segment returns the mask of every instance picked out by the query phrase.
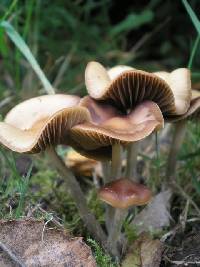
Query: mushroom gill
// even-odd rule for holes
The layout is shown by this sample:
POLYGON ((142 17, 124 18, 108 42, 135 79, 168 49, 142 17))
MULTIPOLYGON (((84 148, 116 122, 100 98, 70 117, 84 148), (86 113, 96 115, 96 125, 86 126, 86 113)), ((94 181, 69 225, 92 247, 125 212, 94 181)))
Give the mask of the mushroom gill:
POLYGON ((145 100, 149 100, 155 102, 159 107, 165 117, 172 115, 177 115, 184 114, 188 109, 191 98, 191 89, 190 72, 185 68, 178 69, 170 73, 162 72, 151 73, 140 70, 134 69, 128 66, 117 66, 107 71, 102 65, 97 62, 91 62, 86 66, 85 77, 86 86, 90 96, 96 100, 105 101, 114 105, 121 109, 122 111, 131 109, 145 100))

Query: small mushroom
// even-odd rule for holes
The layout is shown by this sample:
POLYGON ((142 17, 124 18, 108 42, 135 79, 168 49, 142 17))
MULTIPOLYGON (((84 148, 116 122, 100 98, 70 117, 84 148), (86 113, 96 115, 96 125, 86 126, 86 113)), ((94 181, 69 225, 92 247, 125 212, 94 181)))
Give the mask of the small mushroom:
POLYGON ((94 172, 96 176, 101 177, 102 177, 102 173, 101 166, 100 162, 97 161, 84 156, 76 152, 76 151, 72 149, 68 151, 66 156, 65 157, 65 164, 77 175, 81 177, 82 176, 87 176, 92 177, 93 175, 94 172))
POLYGON ((112 223, 112 226, 109 233, 108 240, 108 245, 113 255, 119 256, 121 247, 120 246, 120 235, 123 222, 127 214, 127 209, 132 206, 139 206, 147 204, 151 199, 152 195, 150 190, 145 186, 141 184, 135 183, 127 178, 122 178, 111 182, 105 185, 100 189, 98 193, 98 197, 103 201, 115 208, 116 208, 115 213, 114 219, 112 223))
POLYGON ((150 200, 152 196, 151 191, 145 186, 141 184, 136 183, 130 180, 125 178, 121 178, 121 179, 116 180, 109 183, 105 185, 100 189, 98 193, 98 197, 103 201, 115 208, 124 209, 126 209, 132 206, 138 206, 147 204, 150 200))

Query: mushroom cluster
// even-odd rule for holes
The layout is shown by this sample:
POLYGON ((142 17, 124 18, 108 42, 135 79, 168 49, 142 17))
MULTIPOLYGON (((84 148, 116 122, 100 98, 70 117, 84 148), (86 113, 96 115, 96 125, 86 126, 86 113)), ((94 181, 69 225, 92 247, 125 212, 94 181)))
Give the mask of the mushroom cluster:
POLYGON ((191 90, 190 74, 187 69, 181 68, 170 73, 162 72, 151 73, 139 70, 126 66, 117 66, 107 70, 97 62, 91 62, 86 66, 85 81, 88 95, 82 98, 76 96, 59 94, 35 97, 19 104, 11 110, 0 124, 0 143, 9 149, 21 153, 38 153, 47 149, 53 157, 53 162, 66 178, 72 194, 79 210, 81 216, 89 230, 98 241, 115 256, 119 254, 118 240, 123 220, 126 216, 128 207, 134 205, 145 205, 151 199, 151 192, 143 185, 137 184, 126 178, 121 179, 121 162, 120 154, 121 148, 138 141, 163 128, 164 119, 170 120, 184 117, 189 112, 192 97, 191 90), (83 193, 73 174, 67 168, 52 148, 59 144, 71 146, 81 154, 90 158, 105 160, 112 158, 112 171, 104 181, 104 187, 100 189, 99 198, 115 208, 111 222, 113 226, 111 230, 107 227, 108 238, 101 227, 87 208, 83 193), (126 207, 126 212, 121 211, 126 207))

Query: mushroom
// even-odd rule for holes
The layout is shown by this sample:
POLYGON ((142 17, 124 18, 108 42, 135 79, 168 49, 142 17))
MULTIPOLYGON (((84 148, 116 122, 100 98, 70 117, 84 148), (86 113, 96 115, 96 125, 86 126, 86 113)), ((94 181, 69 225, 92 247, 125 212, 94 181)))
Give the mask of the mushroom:
MULTIPOLYGON (((93 214, 91 214, 87 206, 86 200, 78 182, 71 171, 66 166, 60 157, 56 153, 53 147, 59 144, 63 144, 72 145, 79 150, 81 150, 80 146, 70 139, 70 130, 74 125, 91 120, 89 111, 84 107, 77 106, 81 99, 79 97, 68 95, 58 95, 47 95, 33 98, 21 103, 12 109, 7 115, 4 122, 0 122, 0 143, 13 151, 21 153, 37 153, 46 150, 50 157, 53 165, 60 171, 61 175, 66 178, 68 186, 79 211, 80 215, 91 234, 104 246, 106 237, 103 230, 93 214)), ((101 154, 108 150, 106 146, 106 150, 96 150, 96 152, 101 154)))
POLYGON ((79 97, 68 95, 44 95, 27 100, 14 107, 7 115, 4 122, 0 122, 0 142, 5 146, 14 151, 21 153, 37 153, 43 150, 50 145, 65 144, 69 144, 69 138, 68 134, 69 130, 73 125, 89 120, 89 114, 87 110, 77 106, 80 100, 79 97))
POLYGON ((76 152, 75 150, 71 149, 67 152, 67 153, 65 157, 65 164, 77 175, 81 177, 82 176, 87 176, 92 177, 94 172, 95 172, 95 175, 99 177, 102 177, 102 172, 100 162, 97 161, 84 156, 76 152))
POLYGON ((118 246, 119 238, 123 221, 127 213, 127 209, 133 206, 139 206, 147 204, 151 199, 152 195, 150 190, 146 186, 134 182, 129 179, 125 178, 121 178, 111 182, 105 185, 99 190, 98 195, 99 198, 116 209, 115 216, 111 230, 108 237, 108 243, 111 250, 114 255, 119 255, 118 246))
MULTIPOLYGON (((91 62, 86 66, 85 77, 85 81, 88 92, 90 96, 99 103, 103 103, 112 105, 122 112, 123 115, 129 116, 140 105, 142 106, 145 101, 151 101, 151 105, 157 104, 165 118, 182 115, 187 111, 191 98, 191 90, 190 73, 188 69, 184 68, 178 69, 170 73, 164 72, 150 73, 132 68, 128 66, 117 66, 107 71, 99 62, 91 62)), ((137 146, 133 142, 139 141, 139 139, 130 138, 128 143, 133 143, 128 146, 127 169, 126 173, 130 177, 132 176, 133 172, 134 161, 136 161, 137 146)), ((115 118, 116 124, 120 129, 121 120, 115 118)), ((86 123, 85 126, 89 132, 91 129, 86 123)), ((120 159, 118 158, 117 162, 116 166, 119 166, 120 159)), ((119 150, 113 153, 115 155, 119 154, 119 150)), ((73 129, 80 128, 80 124, 73 129)), ((101 136, 104 132, 100 131, 101 136)), ((100 134, 98 130, 96 134, 100 134)), ((112 150, 115 150, 114 145, 112 150)), ((118 171, 113 174, 119 173, 118 171)))

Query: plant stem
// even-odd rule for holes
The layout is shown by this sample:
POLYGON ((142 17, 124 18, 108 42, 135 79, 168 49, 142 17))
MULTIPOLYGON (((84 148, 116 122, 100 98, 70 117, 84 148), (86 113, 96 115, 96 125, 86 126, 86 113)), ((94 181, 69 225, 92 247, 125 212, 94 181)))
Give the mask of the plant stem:
POLYGON ((123 224, 123 222, 127 214, 127 210, 125 209, 115 209, 115 213, 113 223, 111 228, 110 231, 108 238, 108 246, 111 253, 111 254, 119 259, 120 257, 120 246, 119 241, 121 233, 121 229, 123 224))
POLYGON ((106 236, 98 221, 97 221, 95 217, 89 210, 87 206, 86 200, 79 184, 73 174, 66 166, 63 161, 58 155, 53 148, 49 148, 47 151, 53 165, 57 168, 60 173, 67 181, 67 185, 73 198, 75 202, 80 215, 88 230, 97 241, 101 243, 101 244, 106 250, 106 236))
POLYGON ((177 160, 177 156, 184 139, 186 131, 187 120, 183 120, 181 121, 176 123, 174 129, 175 127, 174 132, 172 138, 172 142, 171 144, 167 162, 166 177, 168 179, 172 178, 172 176, 174 176, 176 170, 177 160))
POLYGON ((139 146, 139 142, 134 142, 130 144, 129 143, 127 150, 127 161, 125 177, 128 178, 129 178, 135 182, 138 182, 136 167, 137 165, 137 158, 139 146))

